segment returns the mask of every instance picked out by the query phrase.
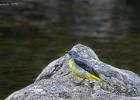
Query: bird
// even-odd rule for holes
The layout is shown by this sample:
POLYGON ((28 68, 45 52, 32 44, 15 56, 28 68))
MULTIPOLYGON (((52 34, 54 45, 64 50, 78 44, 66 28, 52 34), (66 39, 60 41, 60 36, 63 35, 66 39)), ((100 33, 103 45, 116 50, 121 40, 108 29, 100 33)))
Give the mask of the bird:
POLYGON ((85 80, 86 79, 92 79, 97 81, 101 81, 102 79, 92 66, 90 66, 87 64, 82 60, 78 59, 80 57, 77 53, 76 51, 68 51, 68 53, 70 57, 69 61, 68 62, 69 67, 70 71, 74 74, 73 75, 83 79, 83 80, 78 83, 75 83, 78 85, 79 83, 79 85, 83 83, 85 80))

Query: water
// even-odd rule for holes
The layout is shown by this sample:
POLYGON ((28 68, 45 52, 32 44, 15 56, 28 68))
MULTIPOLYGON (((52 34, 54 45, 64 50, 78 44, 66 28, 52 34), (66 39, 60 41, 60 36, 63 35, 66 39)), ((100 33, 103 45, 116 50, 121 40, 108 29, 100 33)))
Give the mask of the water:
POLYGON ((84 44, 92 48, 97 54, 101 60, 116 67, 130 70, 140 75, 140 69, 139 67, 140 63, 140 44, 140 18, 139 20, 140 14, 138 10, 139 6, 135 0, 133 1, 127 0, 127 2, 124 0, 101 0, 100 2, 97 0, 66 0, 68 1, 60 0, 62 1, 57 0, 39 1, 41 2, 33 1, 26 1, 22 0, 18 6, 0 7, 0 80, 0 99, 6 98, 9 94, 30 84, 34 81, 37 76, 46 65, 53 60, 64 55, 65 51, 70 50, 74 44, 80 43, 84 44))

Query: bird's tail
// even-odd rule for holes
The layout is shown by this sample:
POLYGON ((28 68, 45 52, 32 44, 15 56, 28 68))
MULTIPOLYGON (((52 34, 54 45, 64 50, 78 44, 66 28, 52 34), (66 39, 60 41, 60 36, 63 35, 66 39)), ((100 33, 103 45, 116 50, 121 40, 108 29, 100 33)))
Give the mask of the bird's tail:
POLYGON ((90 76, 90 77, 95 80, 99 81, 103 81, 101 78, 93 75, 90 76))

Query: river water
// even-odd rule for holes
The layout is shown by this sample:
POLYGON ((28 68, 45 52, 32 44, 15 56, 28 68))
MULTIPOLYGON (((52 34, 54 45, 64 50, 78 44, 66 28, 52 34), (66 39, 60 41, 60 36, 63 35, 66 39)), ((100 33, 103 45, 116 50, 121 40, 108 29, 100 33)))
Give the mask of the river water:
POLYGON ((140 67, 139 69, 140 61, 140 15, 138 1, 136 0, 130 1, 132 0, 79 0, 39 0, 21 0, 13 3, 17 4, 12 5, 13 2, 9 1, 7 2, 0 2, 1 3, 8 3, 8 5, 0 5, 0 99, 4 98, 14 91, 22 88, 30 84, 34 81, 37 76, 46 65, 53 60, 58 58, 64 55, 65 51, 69 50, 74 44, 81 43, 90 47, 94 50, 102 61, 112 65, 119 68, 131 70, 140 75, 140 67))

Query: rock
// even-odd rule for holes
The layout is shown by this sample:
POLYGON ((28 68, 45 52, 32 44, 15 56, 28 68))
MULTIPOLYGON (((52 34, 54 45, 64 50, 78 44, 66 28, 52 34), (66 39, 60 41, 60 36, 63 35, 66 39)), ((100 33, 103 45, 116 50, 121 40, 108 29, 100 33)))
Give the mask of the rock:
POLYGON ((88 47, 81 44, 77 44, 70 50, 72 50, 76 51, 79 56, 78 60, 79 59, 83 59, 87 63, 94 67, 94 68, 100 75, 105 81, 104 82, 100 82, 93 80, 86 80, 83 85, 77 86, 74 85, 73 82, 78 82, 82 79, 76 77, 71 73, 67 75, 65 75, 71 71, 68 68, 68 62, 69 56, 66 54, 62 57, 50 63, 41 73, 36 79, 34 83, 20 90, 13 93, 8 97, 7 96, 6 100, 94 100, 140 100, 140 77, 134 73, 130 71, 116 68, 101 61, 99 59, 93 50, 88 47))

